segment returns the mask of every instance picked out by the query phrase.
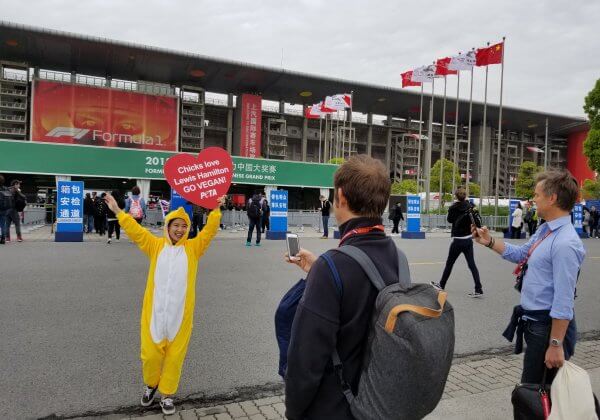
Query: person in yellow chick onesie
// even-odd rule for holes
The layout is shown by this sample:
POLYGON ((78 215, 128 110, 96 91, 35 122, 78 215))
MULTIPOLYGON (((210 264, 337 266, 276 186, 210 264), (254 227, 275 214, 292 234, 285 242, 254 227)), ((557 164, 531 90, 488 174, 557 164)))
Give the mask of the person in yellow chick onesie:
POLYGON ((221 214, 219 207, 225 203, 225 195, 218 200, 219 205, 210 213, 206 225, 198 236, 193 239, 187 239, 190 228, 190 218, 182 207, 172 211, 164 218, 165 237, 161 238, 154 235, 137 223, 131 216, 120 209, 112 196, 108 194, 105 199, 110 209, 115 213, 119 223, 133 242, 149 257, 150 264, 141 317, 141 355, 143 375, 145 386, 141 402, 144 407, 151 406, 157 389, 161 395, 160 405, 164 414, 169 415, 176 412, 173 397, 177 390, 182 368, 191 335, 195 300, 195 286, 198 262, 219 229, 221 214))

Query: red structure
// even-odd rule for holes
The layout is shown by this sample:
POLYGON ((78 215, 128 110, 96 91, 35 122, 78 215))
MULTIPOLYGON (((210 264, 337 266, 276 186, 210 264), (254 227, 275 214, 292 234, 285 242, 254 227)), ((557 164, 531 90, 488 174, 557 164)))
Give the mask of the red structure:
POLYGON ((567 168, 575 178, 576 178, 580 185, 587 179, 595 179, 595 173, 588 165, 587 158, 584 154, 583 149, 583 144, 586 139, 589 130, 585 130, 569 134, 567 142, 567 168))

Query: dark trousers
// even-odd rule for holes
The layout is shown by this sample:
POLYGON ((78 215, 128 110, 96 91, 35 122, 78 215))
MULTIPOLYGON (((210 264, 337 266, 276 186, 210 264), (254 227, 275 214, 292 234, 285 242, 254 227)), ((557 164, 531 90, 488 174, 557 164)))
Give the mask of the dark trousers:
POLYGON ((95 230, 98 234, 102 236, 106 233, 106 221, 105 217, 96 215, 94 217, 94 226, 95 230))
POLYGON ((393 221, 393 229, 391 233, 400 233, 399 230, 399 224, 401 220, 401 219, 397 218, 399 219, 394 218, 393 221))
MULTIPOLYGON (((544 322, 526 320, 524 327, 524 337, 526 345, 523 366, 523 370, 521 380, 522 383, 541 383, 545 367, 545 354, 548 347, 551 324, 544 322)), ((549 385, 553 380, 557 371, 555 368, 547 372, 546 381, 549 385)))
POLYGON ((203 228, 203 215, 201 214, 194 214, 192 218, 192 227, 189 236, 190 240, 191 239, 197 236, 198 232, 202 230, 203 228))
POLYGON ((473 241, 470 239, 453 239, 449 250, 449 254, 447 258, 446 265, 439 285, 444 289, 452 270, 453 266, 460 254, 464 254, 469 268, 473 276, 476 292, 483 292, 479 274, 474 258, 473 241))
POLYGON ((7 225, 6 224, 6 211, 4 210, 0 210, 0 238, 5 241, 7 225))
POLYGON ((323 230, 323 235, 324 237, 328 237, 328 221, 330 216, 322 216, 323 230))
POLYGON ((522 225, 518 228, 512 227, 511 232, 511 239, 521 239, 521 235, 522 225))
POLYGON ((108 223, 108 239, 112 238, 113 231, 115 234, 116 239, 120 239, 120 226, 118 220, 109 220, 108 223))
POLYGON ((247 239, 247 242, 251 242, 254 229, 256 226, 257 236, 256 243, 259 244, 261 239, 261 219, 259 218, 249 218, 249 227, 247 239))
POLYGON ((263 234, 265 231, 270 229, 269 221, 269 217, 262 217, 261 222, 261 226, 263 234))
POLYGON ((529 233, 530 237, 534 235, 537 229, 537 221, 530 221, 532 222, 527 222, 528 228, 529 233))
POLYGON ((6 230, 5 234, 6 238, 10 238, 10 227, 13 222, 15 225, 16 233, 18 238, 21 238, 21 221, 20 216, 16 209, 7 210, 5 222, 6 226, 6 230))

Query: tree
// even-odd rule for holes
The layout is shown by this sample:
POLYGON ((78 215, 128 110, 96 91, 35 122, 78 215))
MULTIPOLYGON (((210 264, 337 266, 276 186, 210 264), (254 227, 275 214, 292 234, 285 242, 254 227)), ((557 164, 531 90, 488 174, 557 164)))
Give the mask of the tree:
POLYGON ((341 165, 342 164, 346 161, 345 160, 344 158, 331 158, 333 159, 329 159, 328 163, 331 164, 341 165))
POLYGON ((595 180, 586 179, 583 184, 582 189, 582 194, 583 198, 587 200, 594 199, 600 199, 600 180, 593 181, 595 180))
POLYGON ((595 86, 588 94, 585 98, 584 103, 584 110, 588 116, 592 129, 600 129, 600 78, 596 82, 595 86))
POLYGON ((584 153, 588 160, 590 168, 600 173, 600 79, 597 80, 594 88, 589 92, 584 101, 584 110, 588 116, 590 123, 590 130, 584 144, 584 153))
POLYGON ((479 197, 481 192, 481 188, 480 188, 479 184, 469 182, 469 196, 475 197, 479 197))
POLYGON ((588 163, 591 169, 597 172, 600 172, 600 129, 596 129, 592 128, 589 132, 587 137, 584 143, 584 154, 588 159, 588 163))
POLYGON ((461 184, 460 172, 454 163, 446 159, 439 159, 434 165, 431 170, 430 190, 435 192, 439 190, 441 169, 443 164, 442 193, 453 193, 452 188, 453 184, 452 179, 453 172, 455 174, 454 183, 456 186, 461 184))
POLYGON ((410 179, 406 179, 400 182, 396 182, 392 183, 391 188, 391 193, 396 195, 401 194, 408 194, 406 193, 416 194, 417 190, 417 184, 416 180, 410 179))
POLYGON ((539 172, 543 171, 543 167, 538 166, 536 163, 529 161, 525 161, 521 164, 515 185, 516 195, 521 198, 527 199, 533 197, 534 193, 535 185, 535 177, 539 172))

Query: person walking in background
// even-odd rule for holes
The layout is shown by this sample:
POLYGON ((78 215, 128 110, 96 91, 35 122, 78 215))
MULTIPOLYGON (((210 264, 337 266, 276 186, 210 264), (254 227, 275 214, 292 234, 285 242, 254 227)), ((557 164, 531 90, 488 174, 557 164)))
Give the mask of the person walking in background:
MULTIPOLYGON (((107 244, 111 243, 113 233, 115 233, 116 240, 119 241, 120 239, 120 226, 115 213, 109 208, 107 208, 108 234, 107 244)), ((125 208, 125 202, 120 192, 114 189, 111 194, 115 200, 120 210, 125 208)))
POLYGON ((330 214, 331 208, 331 204, 329 200, 324 196, 322 195, 320 196, 321 206, 319 209, 321 211, 323 228, 323 235, 320 239, 328 239, 328 225, 330 214))
POLYGON ((83 219, 84 229, 85 233, 92 233, 94 226, 94 202, 91 197, 90 193, 86 193, 84 200, 84 214, 83 219))
POLYGON ((473 240, 471 230, 471 216, 480 218, 473 204, 467 200, 466 191, 464 187, 460 187, 455 191, 456 202, 450 206, 448 210, 447 221, 452 224, 451 235, 452 239, 445 267, 441 279, 439 283, 432 281, 431 284, 440 289, 444 289, 452 271, 453 266, 460 254, 464 254, 466 260, 473 277, 475 287, 474 292, 467 295, 470 297, 479 298, 484 296, 481 282, 479 272, 474 259, 473 240))
POLYGON ((591 206, 590 215, 590 235, 591 237, 600 238, 599 232, 598 231, 599 229, 600 213, 596 208, 595 206, 591 206))
POLYGON ((398 234, 400 233, 399 228, 400 221, 404 221, 403 211, 402 210, 402 206, 400 202, 397 202, 390 212, 389 218, 393 221, 393 228, 391 233, 395 233, 398 234))
POLYGON ((106 233, 107 223, 107 214, 108 208, 106 203, 104 199, 106 196, 106 192, 103 192, 100 197, 96 197, 94 204, 94 216, 96 231, 101 237, 106 233))
POLYGON ((523 212, 521 203, 519 202, 516 207, 512 214, 513 220, 512 219, 511 239, 521 239, 521 232, 523 224, 523 212))
POLYGON ((588 208, 584 206, 583 210, 582 229, 583 233, 584 233, 591 237, 590 222, 591 221, 590 212, 588 208))
POLYGON ((527 224, 529 235, 530 238, 535 232, 535 229, 537 224, 536 220, 536 211, 531 201, 528 201, 525 205, 525 213, 523 219, 524 223, 527 224))
POLYGON ((141 224, 146 215, 146 204, 144 198, 140 196, 141 190, 136 184, 131 190, 131 196, 126 201, 125 212, 129 214, 140 224, 141 224))
POLYGON ((4 186, 5 178, 0 174, 0 244, 5 244, 6 240, 6 231, 7 227, 6 222, 6 217, 8 212, 13 205, 13 197, 9 189, 4 186))
POLYGON ((257 232, 256 246, 260 246, 261 234, 262 200, 260 194, 256 193, 248 202, 247 207, 247 214, 249 221, 249 226, 247 238, 246 246, 251 246, 252 236, 255 227, 257 232))
POLYGON ((262 205, 262 213, 261 217, 262 219, 261 223, 262 233, 265 233, 265 231, 270 229, 269 219, 270 215, 270 207, 268 201, 264 198, 262 205))
POLYGON ((26 196, 22 193, 20 187, 22 182, 18 180, 13 180, 9 189, 10 193, 13 195, 12 206, 6 213, 6 241, 10 241, 10 227, 12 223, 14 223, 18 242, 23 242, 21 231, 21 218, 19 213, 24 210, 26 203, 26 196))

